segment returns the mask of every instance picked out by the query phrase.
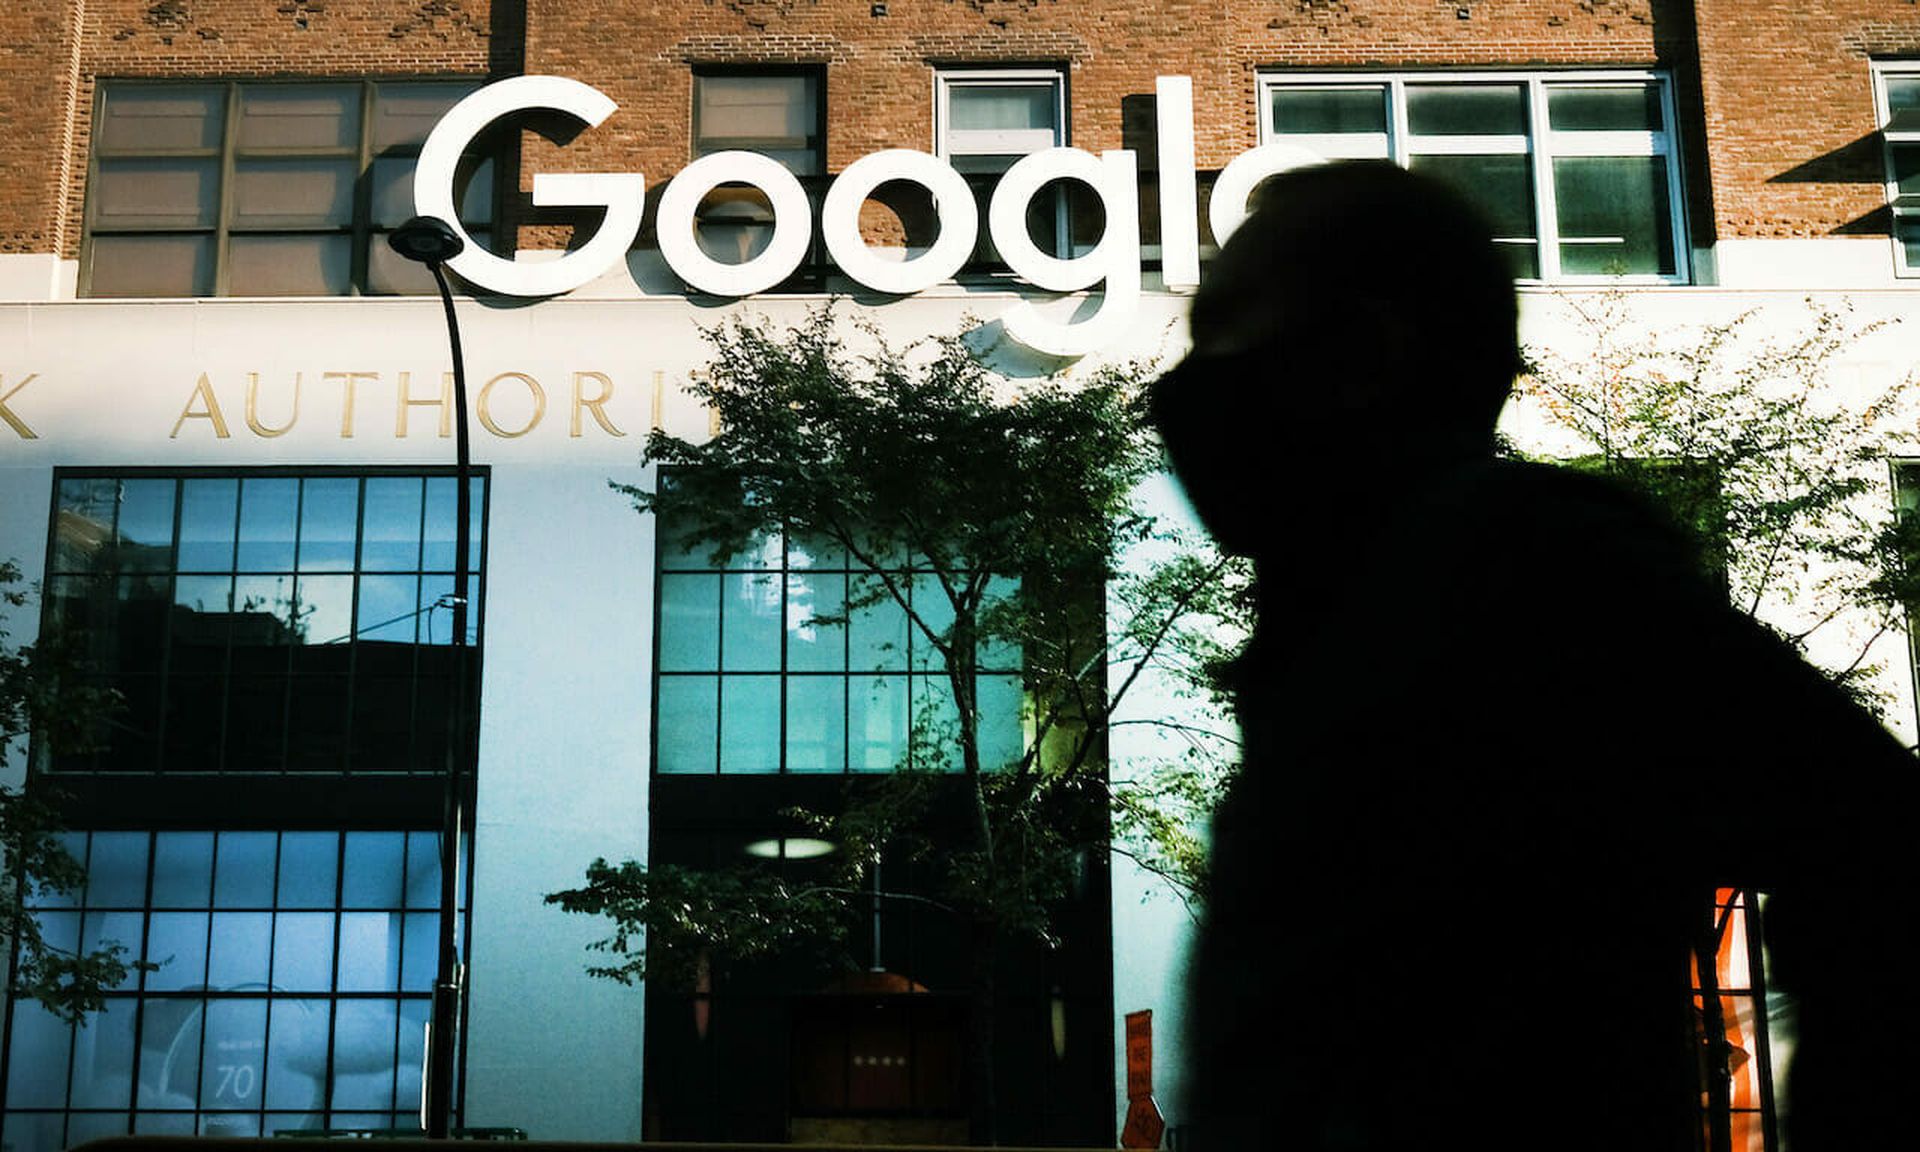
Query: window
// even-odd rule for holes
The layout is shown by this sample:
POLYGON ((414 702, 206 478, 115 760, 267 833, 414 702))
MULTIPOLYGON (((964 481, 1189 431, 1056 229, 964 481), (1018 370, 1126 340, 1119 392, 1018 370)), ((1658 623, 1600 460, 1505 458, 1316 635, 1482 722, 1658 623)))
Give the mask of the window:
POLYGON ((116 940, 157 968, 132 974, 80 1028, 66 1024, 31 1001, 13 999, 3 1054, 6 1114, 0 1121, 0 1143, 14 1152, 50 1152, 102 1136, 136 1134, 257 1137, 291 1129, 416 1127, 425 1033, 437 960, 440 883, 437 833, 421 831, 168 831, 84 831, 65 835, 66 848, 87 867, 86 886, 74 895, 28 901, 50 941, 72 949, 116 940))
MULTIPOLYGON (((441 113, 478 85, 473 82, 400 82, 165 84, 105 83, 97 107, 82 256, 81 294, 92 296, 253 296, 433 292, 430 275, 388 250, 384 235, 413 214, 411 176, 420 146, 441 113)), ((460 213, 474 239, 485 244, 493 214, 494 164, 474 155, 464 166, 460 213)))
MULTIPOLYGON (((742 150, 764 153, 784 165, 805 183, 825 174, 823 80, 819 68, 791 71, 695 72, 691 150, 695 159, 721 151, 742 150)), ((697 210, 699 244, 711 258, 742 264, 761 253, 771 241, 774 219, 770 204, 761 192, 745 185, 728 185, 711 192, 697 210)))
POLYGON ((1900 550, 1906 603, 1907 633, 1912 671, 1912 683, 1916 708, 1920 708, 1920 460, 1898 460, 1893 463, 1893 486, 1898 537, 1897 546, 1900 550))
MULTIPOLYGON (((769 537, 753 550, 715 565, 704 546, 678 543, 668 524, 662 530, 656 636, 655 772, 662 774, 887 772, 910 760, 923 767, 958 771, 959 765, 938 737, 955 715, 944 663, 894 599, 881 593, 878 576, 835 547, 769 537)), ((978 655, 981 762, 995 767, 1018 757, 1024 748, 1020 654, 984 643, 978 655)), ((952 613, 934 575, 903 564, 891 574, 907 590, 909 605, 936 630, 951 626, 952 613)))
MULTIPOLYGON (((1644 72, 1531 75, 1265 75, 1259 80, 1262 142, 1291 142, 1331 159, 1386 159, 1450 182, 1480 206, 1522 280, 1560 282, 1622 277, 1649 282, 1685 282, 1684 231, 1670 89, 1664 79, 1644 72)), ((1412 222, 1382 222, 1384 228, 1412 222)))
MULTIPOLYGON (((974 263, 982 265, 999 265, 987 228, 987 211, 998 177, 1024 155, 1067 144, 1064 72, 1054 67, 940 72, 936 77, 935 134, 936 154, 949 161, 972 185, 981 220, 974 263)), ((1064 190, 1050 197, 1037 196, 1028 213, 1028 229, 1041 249, 1066 257, 1070 233, 1068 193, 1064 190)))
POLYGON ((1886 192, 1891 209, 1896 272, 1903 276, 1920 275, 1920 62, 1877 64, 1874 72, 1876 108, 1884 142, 1887 181, 1886 192))
POLYGON ((1782 996, 1767 989, 1761 926, 1767 903, 1765 894, 1754 890, 1718 889, 1698 931, 1691 968, 1696 1039, 1700 1046, 1703 1148, 1727 1147, 1755 1152, 1772 1152, 1779 1147, 1773 1087, 1775 1067, 1785 1066, 1790 1047, 1774 1034, 1771 1022, 1785 1006, 1782 996))
MULTIPOLYGON (((64 472, 57 478, 55 520, 46 588, 44 631, 70 639, 91 670, 123 698, 99 751, 62 757, 53 766, 66 772, 435 774, 443 770, 451 689, 451 598, 455 531, 455 480, 446 474, 360 474, 318 470, 303 473, 159 475, 64 472)), ((475 478, 470 572, 480 573, 484 541, 485 480, 475 478)), ((477 591, 468 627, 476 644, 481 614, 477 591)))

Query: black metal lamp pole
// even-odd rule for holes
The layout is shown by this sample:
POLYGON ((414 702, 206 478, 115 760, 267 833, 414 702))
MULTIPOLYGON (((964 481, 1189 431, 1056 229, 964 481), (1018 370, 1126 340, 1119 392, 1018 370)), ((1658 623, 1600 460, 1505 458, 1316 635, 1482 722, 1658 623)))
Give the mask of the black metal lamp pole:
POLYGON ((442 265, 461 251, 465 243, 445 222, 429 217, 413 217, 388 236, 390 246, 403 257, 425 264, 435 279, 444 308, 454 373, 456 460, 456 528, 452 622, 450 737, 447 745, 443 818, 440 840, 440 909, 438 954, 427 1059, 425 1118, 428 1138, 449 1138, 453 1103, 454 1068, 464 975, 457 948, 457 882, 463 826, 462 775, 473 759, 467 716, 469 697, 467 643, 468 636, 471 468, 465 373, 457 319, 450 289, 442 265))

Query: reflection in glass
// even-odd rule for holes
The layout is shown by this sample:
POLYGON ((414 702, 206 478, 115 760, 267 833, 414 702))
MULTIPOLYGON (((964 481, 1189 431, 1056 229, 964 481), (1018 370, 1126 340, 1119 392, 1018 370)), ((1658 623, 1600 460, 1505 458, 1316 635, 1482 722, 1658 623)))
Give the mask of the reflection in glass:
POLYGON ((344 907, 398 908, 403 902, 405 834, 398 832, 348 832, 345 838, 345 864, 340 903, 344 907))
POLYGON ((1662 129, 1664 122, 1658 86, 1648 83, 1596 86, 1551 85, 1547 88, 1549 126, 1556 131, 1625 131, 1656 132, 1662 129))
POLYGON ((847 627, 844 623, 823 623, 819 617, 842 615, 845 610, 846 576, 840 573, 789 573, 786 579, 786 657, 788 671, 840 671, 845 667, 847 627))
MULTIPOLYGON (((142 1005, 140 1068, 136 1107, 159 1109, 194 1109, 198 1093, 199 1060, 205 1002, 195 999, 165 998, 146 1000, 142 1005)), ((183 1117, 186 1132, 191 1133, 192 1117, 183 1117)))
POLYGON ((291 571, 293 565, 298 481, 288 478, 250 477, 243 481, 241 494, 240 535, 237 559, 238 570, 245 572, 291 571))
POLYGON ((335 1108, 390 1109, 394 1108, 394 1079, 398 1013, 394 1000, 342 1000, 335 1007, 332 1104, 335 1108))
POLYGON ((362 520, 361 565, 363 570, 381 571, 412 570, 419 568, 423 480, 417 477, 370 477, 365 481, 362 520))
POLYGON ((1523 154, 1471 155, 1422 155, 1411 158, 1410 169, 1435 177, 1453 186, 1485 215, 1503 251, 1513 263, 1515 276, 1526 278, 1539 277, 1535 215, 1530 158, 1523 154))
POLYGON ((1560 157, 1552 161, 1562 270, 1569 274, 1625 275, 1630 274, 1673 274, 1673 265, 1666 160, 1656 156, 1584 157, 1560 157))
POLYGON ((1386 89, 1378 85, 1354 88, 1330 88, 1277 86, 1272 89, 1272 130, 1277 134, 1383 133, 1388 129, 1386 89))
POLYGON ((278 871, 277 905, 281 907, 304 908, 332 907, 335 902, 335 877, 339 836, 333 832, 284 832, 281 837, 278 871))
POLYGON ((143 832, 97 832, 92 835, 88 859, 87 906, 95 908, 139 908, 145 905, 148 834, 143 832))
POLYGON ((721 642, 723 669, 727 671, 778 671, 781 663, 780 651, 782 631, 782 580, 776 573, 727 575, 723 588, 723 622, 721 642))
POLYGON ((165 570, 171 568, 175 488, 173 480, 128 480, 121 483, 115 533, 119 561, 123 570, 165 570))
POLYGON ((1409 85, 1406 90, 1408 130, 1415 135, 1517 135, 1527 132, 1525 85, 1516 84, 1431 84, 1409 85))
MULTIPOLYGON (((85 1025, 75 1030, 69 1106, 77 1108, 126 1108, 130 1107, 133 1076, 133 1037, 136 1014, 133 1002, 126 1000, 111 1000, 99 1010, 88 1014, 85 1025)), ((124 1132, 124 1117, 119 1130, 124 1132)))
POLYGON ((178 554, 178 570, 228 572, 233 569, 235 534, 239 486, 234 479, 186 479, 182 485, 178 554))
POLYGON ((662 671, 709 671, 717 668, 719 661, 720 576, 714 575, 668 574, 660 578, 659 625, 659 666, 662 671))
POLYGON ((206 1005, 199 1085, 199 1104, 202 1109, 257 1108, 260 1104, 266 1044, 267 1003, 262 999, 212 1000, 206 1005))
POLYGON ((258 908, 271 906, 273 900, 277 839, 273 832, 221 832, 216 842, 215 907, 258 908))
POLYGON ((336 987, 342 991, 367 992, 393 992, 399 989, 402 921, 399 913, 379 912, 343 912, 340 917, 339 934, 339 969, 336 987))
POLYGON ((721 719, 720 772, 778 772, 780 761, 780 678, 772 675, 757 676, 731 676, 721 678, 721 719))
POLYGON ((1017 675, 980 676, 976 679, 979 713, 978 740, 982 767, 990 771, 1016 763, 1024 753, 1026 745, 1022 711, 1026 697, 1021 678, 1017 675))
POLYGON ((793 772, 840 772, 845 769, 846 709, 846 679, 839 676, 793 676, 786 679, 787 713, 785 768, 793 772))
POLYGON ((905 759, 907 749, 908 717, 907 677, 892 676, 856 676, 849 680, 848 714, 849 768, 856 771, 891 771, 905 759))
POLYGON ((323 1000, 280 1000, 273 1001, 267 1054, 265 1103, 269 1108, 312 1109, 323 1107, 329 1028, 329 1003, 323 1000))
POLYGON ((214 990, 233 990, 250 987, 264 987, 268 983, 272 924, 271 914, 264 912, 217 912, 212 915, 212 932, 208 958, 207 985, 214 990))
POLYGON ((13 1007, 5 1101, 12 1107, 63 1107, 65 1100, 73 1028, 33 1001, 17 1001, 13 1007))
POLYGON ((332 986, 334 917, 327 913, 282 913, 276 916, 274 926, 272 983, 276 989, 302 992, 324 990, 332 986))
POLYGON ((152 914, 148 933, 146 957, 149 962, 159 964, 159 969, 146 975, 146 988, 150 991, 183 990, 205 986, 209 920, 206 912, 156 912, 152 914))
POLYGON ((857 603, 872 601, 850 613, 848 666, 851 671, 903 670, 907 667, 909 623, 905 611, 891 593, 885 590, 880 577, 855 575, 849 578, 848 600, 857 603))
POLYGON ((205 832, 162 832, 155 835, 154 848, 151 905, 156 908, 203 908, 209 906, 214 834, 205 832))
POLYGON ((351 572, 354 566, 359 481, 351 478, 308 478, 302 482, 299 552, 299 569, 304 572, 351 572))
POLYGON ((655 715, 658 771, 664 773, 710 773, 716 770, 716 743, 718 732, 718 676, 661 676, 658 682, 658 701, 655 715))

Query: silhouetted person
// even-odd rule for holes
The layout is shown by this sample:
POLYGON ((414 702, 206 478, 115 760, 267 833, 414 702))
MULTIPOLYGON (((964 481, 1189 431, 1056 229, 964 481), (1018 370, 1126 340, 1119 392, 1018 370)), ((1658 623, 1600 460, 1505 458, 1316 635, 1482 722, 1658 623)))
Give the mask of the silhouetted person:
POLYGON ((1518 366, 1511 276, 1479 215, 1446 189, 1387 164, 1318 167, 1277 177, 1212 267, 1192 306, 1193 353, 1155 388, 1154 407, 1175 470, 1214 536, 1257 563, 1260 623, 1237 672, 1245 764, 1214 824, 1213 892, 1193 974, 1189 1116, 1195 1151, 1450 1148, 1681 1152, 1701 1146, 1699 1051, 1689 980, 1689 952, 1715 885, 1766 888, 1776 984, 1800 996, 1799 1045, 1787 1101, 1795 1152, 1887 1149, 1908 1138, 1916 1061, 1906 1034, 1905 952, 1894 943, 1914 898, 1913 759, 1774 636, 1731 608, 1680 531, 1632 497, 1596 477, 1494 459, 1492 430, 1518 366))

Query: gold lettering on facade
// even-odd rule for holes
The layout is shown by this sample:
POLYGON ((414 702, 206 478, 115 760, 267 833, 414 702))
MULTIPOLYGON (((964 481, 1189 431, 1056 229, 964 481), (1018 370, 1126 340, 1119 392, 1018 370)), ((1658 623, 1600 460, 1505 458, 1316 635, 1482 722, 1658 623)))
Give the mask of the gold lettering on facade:
POLYGON ((436 406, 439 410, 438 435, 441 439, 452 436, 453 386, 453 375, 449 372, 442 373, 440 393, 437 397, 415 399, 410 396, 410 373, 402 370, 398 374, 396 420, 396 438, 408 437, 408 422, 410 406, 436 406))
POLYGON ((177 438, 187 418, 205 419, 211 422, 216 438, 222 439, 229 438, 229 430, 214 393, 208 374, 202 373, 170 434, 170 438, 177 438), (197 400, 202 406, 198 409, 194 408, 197 400))
POLYGON ((302 373, 296 372, 294 376, 292 407, 288 420, 277 428, 267 425, 258 418, 258 406, 260 373, 249 371, 245 405, 245 421, 251 431, 261 438, 276 438, 290 431, 298 421, 302 380, 302 373))
POLYGON ((533 377, 524 373, 511 371, 498 374, 483 385, 478 396, 477 409, 478 419, 488 432, 501 438, 516 438, 526 434, 539 424, 544 415, 546 404, 546 398, 543 389, 533 377), (504 430, 493 420, 490 409, 490 398, 495 384, 506 379, 515 379, 525 384, 533 400, 533 411, 525 426, 515 431, 504 430))
MULTIPOLYGON (((0 393, 0 419, 22 439, 38 439, 37 435, 29 426, 7 407, 7 402, 37 378, 37 373, 32 373, 19 380, 12 388, 0 393)), ((4 387, 4 377, 0 375, 0 387, 4 387)))
POLYGON ((329 380, 338 379, 344 381, 343 392, 342 417, 340 434, 342 438, 352 438, 354 434, 353 425, 357 384, 364 380, 375 381, 379 380, 379 373, 372 371, 328 371, 323 373, 323 379, 329 380))
POLYGON ((570 419, 570 436, 578 439, 582 434, 582 409, 591 411, 595 421, 609 436, 624 437, 626 433, 614 425, 601 408, 613 395, 613 382, 607 374, 595 371, 577 371, 572 374, 572 409, 570 419), (600 386, 597 396, 588 399, 583 392, 583 382, 590 379, 598 381, 600 386))

